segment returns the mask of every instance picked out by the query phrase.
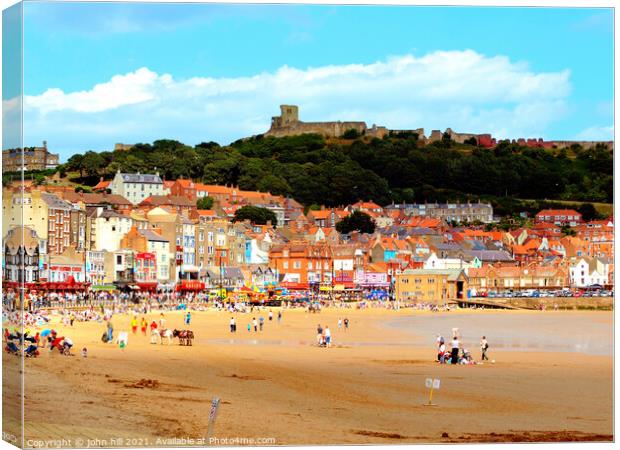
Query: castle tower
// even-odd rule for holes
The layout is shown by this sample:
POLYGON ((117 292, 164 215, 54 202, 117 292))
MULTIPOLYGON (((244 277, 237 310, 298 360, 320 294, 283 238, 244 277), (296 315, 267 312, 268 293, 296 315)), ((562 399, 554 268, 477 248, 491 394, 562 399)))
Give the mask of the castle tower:
POLYGON ((281 113, 281 125, 285 126, 290 124, 297 123, 299 120, 298 110, 298 106, 294 105, 280 105, 281 113))

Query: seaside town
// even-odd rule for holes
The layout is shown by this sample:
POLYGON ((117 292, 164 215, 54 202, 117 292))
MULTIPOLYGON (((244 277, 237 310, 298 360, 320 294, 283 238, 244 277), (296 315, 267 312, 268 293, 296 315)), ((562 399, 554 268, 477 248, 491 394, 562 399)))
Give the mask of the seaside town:
MULTIPOLYGON (((3 225, 4 235, 3 270, 4 289, 15 289, 23 280, 27 289, 48 293, 115 291, 134 293, 201 293, 212 299, 243 298, 253 304, 294 299, 339 300, 383 300, 440 305, 469 302, 494 306, 491 298, 532 297, 611 296, 614 284, 613 217, 587 221, 575 209, 542 209, 523 226, 504 231, 488 227, 500 221, 489 202, 405 203, 379 205, 371 198, 361 198, 355 203, 333 207, 316 205, 309 209, 291 197, 241 189, 237 186, 206 184, 190 179, 166 179, 158 173, 130 173, 119 170, 112 178, 88 187, 57 184, 58 179, 7 183, 3 190, 3 225)), ((330 139, 350 133, 382 138, 395 131, 362 122, 301 122, 297 105, 280 105, 281 115, 272 118, 271 127, 263 136, 293 136, 312 132, 330 139)), ((59 155, 49 152, 45 141, 42 147, 27 148, 22 159, 20 151, 3 151, 3 172, 54 169, 59 165, 59 155)), ((422 129, 403 131, 416 134, 418 142, 431 143, 444 139, 489 148, 499 144, 491 135, 433 131, 427 139, 422 129)), ((541 139, 518 139, 516 144, 534 148, 566 148, 576 144, 587 150, 601 144, 613 150, 613 142, 545 142, 541 139)), ((114 152, 132 152, 132 145, 116 144, 114 152)))
MULTIPOLYGON (((212 428, 222 397, 218 436, 269 436, 232 442, 249 445, 314 443, 471 442, 609 440, 609 330, 614 289, 614 221, 609 204, 548 208, 500 216, 487 199, 387 203, 364 197, 340 206, 301 203, 290 196, 180 176, 169 180, 159 171, 128 171, 113 165, 153 146, 117 144, 96 169, 77 164, 81 154, 62 166, 44 142, 42 147, 3 151, 3 334, 7 392, 5 410, 18 410, 18 357, 29 358, 24 377, 27 392, 43 379, 71 389, 76 399, 58 411, 59 388, 27 400, 27 439, 66 439, 62 446, 78 446, 96 423, 98 437, 88 441, 89 447, 178 445, 231 444, 203 431, 212 428), (433 388, 452 392, 441 400, 445 419, 456 419, 452 406, 463 403, 479 412, 449 433, 433 413, 419 415, 420 423, 410 421, 411 402, 433 406, 433 388), (566 420, 550 412, 560 406, 568 414, 593 416, 601 425, 566 432, 566 420), (477 377, 459 377, 458 387, 444 371, 449 366, 480 368, 477 377), (508 425, 502 414, 506 400, 523 403, 523 413, 508 425), (564 396, 585 380, 602 380, 603 389, 564 396), (566 387, 565 364, 554 370, 564 351, 581 355, 567 363, 574 374, 566 387), (511 381, 524 364, 528 369, 518 377, 531 391, 528 400, 511 381), (283 417, 287 425, 256 421, 257 414, 283 417), (301 380, 325 376, 332 380, 320 388, 301 380), (51 427, 35 419, 49 414, 62 424, 51 427), (556 399, 546 410, 536 402, 544 394, 556 399), (549 382, 538 384, 539 368, 550 371, 549 382), (311 412, 327 408, 339 411, 336 417, 311 412), (102 422, 99 402, 111 410, 102 422), (118 413, 127 417, 119 426, 118 413)), ((285 105, 267 133, 251 142, 309 136, 313 139, 342 139, 342 133, 371 140, 391 138, 393 131, 360 123, 302 123, 295 108, 285 105)), ((428 140, 421 129, 400 131, 414 145, 470 145, 485 153, 512 144, 536 151, 593 151, 606 162, 610 147, 605 143, 556 143, 548 149, 538 140, 500 144, 485 135, 433 132, 428 140)), ((6 428, 18 431, 19 417, 6 416, 6 428)))
POLYGON ((615 185, 614 6, 607 0, 595 6, 475 7, 465 5, 359 4, 78 1, 66 2, 24 1, 3 9, 2 244, 2 439, 17 448, 158 448, 440 445, 615 443, 615 185))
MULTIPOLYGON (((3 289, 16 289, 22 280, 28 292, 84 294, 101 291, 204 294, 207 299, 244 298, 252 304, 294 299, 347 300, 384 300, 441 305, 465 303, 493 305, 490 298, 532 297, 611 296, 614 285, 614 217, 584 222, 582 214, 572 209, 540 210, 530 221, 530 225, 508 231, 490 230, 485 226, 499 221, 489 203, 376 204, 371 198, 337 208, 306 209, 294 199, 263 192, 241 190, 235 186, 208 185, 189 179, 164 180, 159 173, 118 173, 109 181, 100 180, 89 193, 51 183, 37 185, 29 180, 3 188, 3 228, 5 232, 3 258, 3 289), (339 232, 338 224, 354 214, 372 223, 373 232, 339 232), (271 213, 272 220, 257 224, 248 219, 239 220, 238 212, 258 207, 271 213), (209 209, 200 206, 209 198, 209 209)), ((46 168, 59 159, 44 147, 39 159, 46 168)))

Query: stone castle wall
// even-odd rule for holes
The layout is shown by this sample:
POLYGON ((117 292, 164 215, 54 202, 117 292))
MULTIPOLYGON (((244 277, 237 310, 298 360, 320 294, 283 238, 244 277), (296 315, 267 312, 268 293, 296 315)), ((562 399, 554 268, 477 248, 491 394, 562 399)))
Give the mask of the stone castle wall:
POLYGON ((365 122, 304 122, 298 121, 284 125, 272 125, 269 131, 264 134, 264 136, 272 136, 279 137, 297 135, 302 134, 315 133, 323 135, 327 137, 340 137, 345 132, 350 129, 355 129, 359 134, 364 134, 367 129, 365 122))
MULTIPOLYGON (((320 134, 326 137, 341 137, 348 129, 354 129, 360 134, 368 136, 382 138, 390 133, 411 132, 418 134, 419 140, 426 143, 441 141, 444 133, 440 130, 433 130, 428 138, 424 134, 424 128, 408 130, 390 130, 383 126, 377 126, 367 127, 365 122, 350 121, 324 122, 303 122, 299 120, 299 108, 295 105, 280 105, 281 116, 272 117, 271 128, 263 135, 278 137, 291 136, 312 133, 320 134)), ((577 143, 587 150, 592 148, 599 143, 606 144, 609 149, 613 151, 614 141, 544 141, 540 139, 525 139, 521 138, 510 142, 535 148, 567 148, 577 143)), ((498 141, 490 135, 492 134, 458 133, 447 127, 445 132, 449 135, 452 141, 462 144, 466 141, 474 138, 480 147, 489 148, 494 148, 498 141)))

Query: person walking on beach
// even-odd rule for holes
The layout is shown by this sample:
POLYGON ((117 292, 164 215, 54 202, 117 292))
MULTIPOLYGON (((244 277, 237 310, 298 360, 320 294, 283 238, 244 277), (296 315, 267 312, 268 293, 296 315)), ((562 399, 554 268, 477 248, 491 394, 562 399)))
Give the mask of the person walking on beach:
POLYGON ((264 322, 264 318, 265 317, 261 316, 259 318, 259 326, 261 333, 263 330, 264 322))
POLYGON ((74 327, 73 326, 73 324, 75 320, 75 316, 73 312, 72 312, 70 316, 70 326, 74 327))
POLYGON ((277 315, 278 324, 282 323, 281 322, 282 316, 282 312, 280 311, 278 311, 278 317, 277 315))
POLYGON ((342 326, 342 320, 340 317, 338 320, 338 329, 340 330, 342 326))
POLYGON ((488 349, 488 343, 485 336, 483 336, 480 342, 481 352, 482 355, 481 358, 483 361, 489 359, 486 353, 488 349))
POLYGON ((113 327, 111 321, 108 321, 107 324, 107 341, 110 342, 113 340, 113 327))
POLYGON ((133 334, 136 334, 138 325, 137 317, 134 315, 130 323, 133 334))
POLYGON ((236 331, 236 323, 234 317, 231 317, 230 322, 230 331, 231 333, 235 333, 236 331))
POLYGON ((163 313, 160 313, 159 325, 159 329, 161 330, 165 329, 165 326, 166 320, 163 313))
POLYGON ((452 342, 451 359, 451 364, 458 364, 458 359, 460 343, 456 335, 453 338, 452 342))
POLYGON ((326 326, 324 331, 325 339, 325 344, 326 348, 329 348, 331 345, 331 331, 329 330, 329 326, 326 326))
POLYGON ((185 325, 188 326, 190 325, 191 319, 191 313, 192 312, 188 311, 185 318, 185 325))
POLYGON ((345 331, 347 331, 349 326, 349 320, 350 319, 346 318, 344 320, 344 327, 345 331))
POLYGON ((320 347, 322 345, 323 329, 320 324, 318 324, 317 329, 317 343, 320 347))
POLYGON ((144 336, 146 336, 146 335, 148 324, 145 318, 143 317, 141 321, 141 331, 144 336))
POLYGON ((268 316, 270 322, 271 321, 273 320, 273 313, 271 309, 270 308, 268 316))
POLYGON ((255 317, 254 316, 253 321, 254 332, 257 332, 258 330, 257 321, 255 317))

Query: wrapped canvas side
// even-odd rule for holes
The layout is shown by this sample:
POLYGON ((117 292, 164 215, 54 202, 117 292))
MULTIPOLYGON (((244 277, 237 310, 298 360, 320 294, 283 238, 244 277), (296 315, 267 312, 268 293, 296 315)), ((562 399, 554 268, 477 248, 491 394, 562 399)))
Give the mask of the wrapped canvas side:
POLYGON ((2 131, 3 159, 2 182, 3 191, 2 264, 3 301, 2 404, 2 424, 3 440, 18 447, 24 447, 24 376, 24 304, 26 271, 26 261, 32 259, 26 247, 25 230, 23 226, 23 189, 24 185, 23 172, 23 144, 22 140, 23 58, 23 4, 19 3, 2 11, 2 131))

